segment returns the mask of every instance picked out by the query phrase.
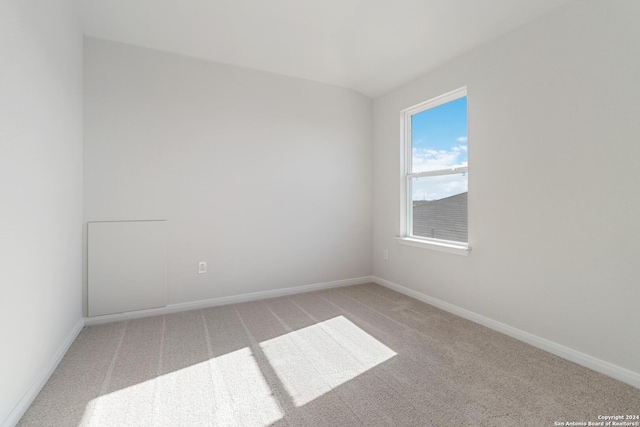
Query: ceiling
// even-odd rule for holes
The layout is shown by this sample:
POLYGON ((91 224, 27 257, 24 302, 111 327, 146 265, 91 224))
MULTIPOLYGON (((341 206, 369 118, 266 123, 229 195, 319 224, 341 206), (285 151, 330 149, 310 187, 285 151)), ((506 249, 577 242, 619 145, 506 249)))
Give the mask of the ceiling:
POLYGON ((559 6, 568 0, 208 0, 78 0, 84 32, 88 36, 120 42, 350 88, 373 98, 414 79, 434 68, 559 6))

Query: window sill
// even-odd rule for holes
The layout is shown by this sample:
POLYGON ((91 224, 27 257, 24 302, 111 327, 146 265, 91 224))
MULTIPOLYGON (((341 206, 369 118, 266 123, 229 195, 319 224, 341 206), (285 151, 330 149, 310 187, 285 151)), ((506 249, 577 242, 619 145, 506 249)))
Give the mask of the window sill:
POLYGON ((397 237, 398 243, 405 245, 445 252, 464 256, 468 256, 471 249, 468 245, 462 244, 447 243, 420 239, 409 237, 397 237))

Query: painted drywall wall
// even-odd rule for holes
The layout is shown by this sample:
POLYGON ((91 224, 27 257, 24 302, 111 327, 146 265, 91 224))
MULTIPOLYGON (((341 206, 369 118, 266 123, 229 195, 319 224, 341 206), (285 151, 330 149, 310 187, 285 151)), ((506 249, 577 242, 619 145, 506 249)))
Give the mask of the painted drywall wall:
POLYGON ((374 275, 640 374, 640 318, 637 311, 640 298, 640 169, 636 166, 640 153, 640 2, 583 0, 568 4, 374 101, 374 275), (469 118, 469 239, 472 252, 466 257, 399 245, 394 237, 399 233, 400 177, 399 111, 464 85, 468 86, 469 118), (383 260, 383 249, 389 249, 389 261, 383 260))
POLYGON ((131 46, 89 38, 85 40, 84 221, 164 219, 168 220, 168 304, 174 304, 371 275, 372 137, 372 101, 350 90, 131 46), (207 261, 208 273, 198 274, 198 261, 207 261))
POLYGON ((81 318, 82 130, 82 33, 70 1, 11 1, 0 1, 0 324, 0 425, 6 419, 30 388, 48 368, 81 318))

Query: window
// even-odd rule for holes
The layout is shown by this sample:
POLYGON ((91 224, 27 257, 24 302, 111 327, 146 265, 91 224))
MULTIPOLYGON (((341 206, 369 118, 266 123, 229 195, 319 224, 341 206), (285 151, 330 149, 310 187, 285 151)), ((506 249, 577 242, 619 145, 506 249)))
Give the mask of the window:
POLYGON ((400 242, 418 246, 444 250, 450 252, 468 254, 468 212, 467 205, 468 183, 467 97, 466 88, 461 88, 410 108, 402 112, 401 119, 403 123, 402 190, 402 216, 400 242))

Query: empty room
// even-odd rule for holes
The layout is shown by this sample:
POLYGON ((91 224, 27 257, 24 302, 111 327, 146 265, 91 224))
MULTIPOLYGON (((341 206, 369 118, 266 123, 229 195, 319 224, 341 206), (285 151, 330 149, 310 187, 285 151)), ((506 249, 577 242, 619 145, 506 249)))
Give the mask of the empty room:
POLYGON ((184 0, 0 0, 0 427, 19 426, 640 426, 640 75, 640 0, 184 0))

